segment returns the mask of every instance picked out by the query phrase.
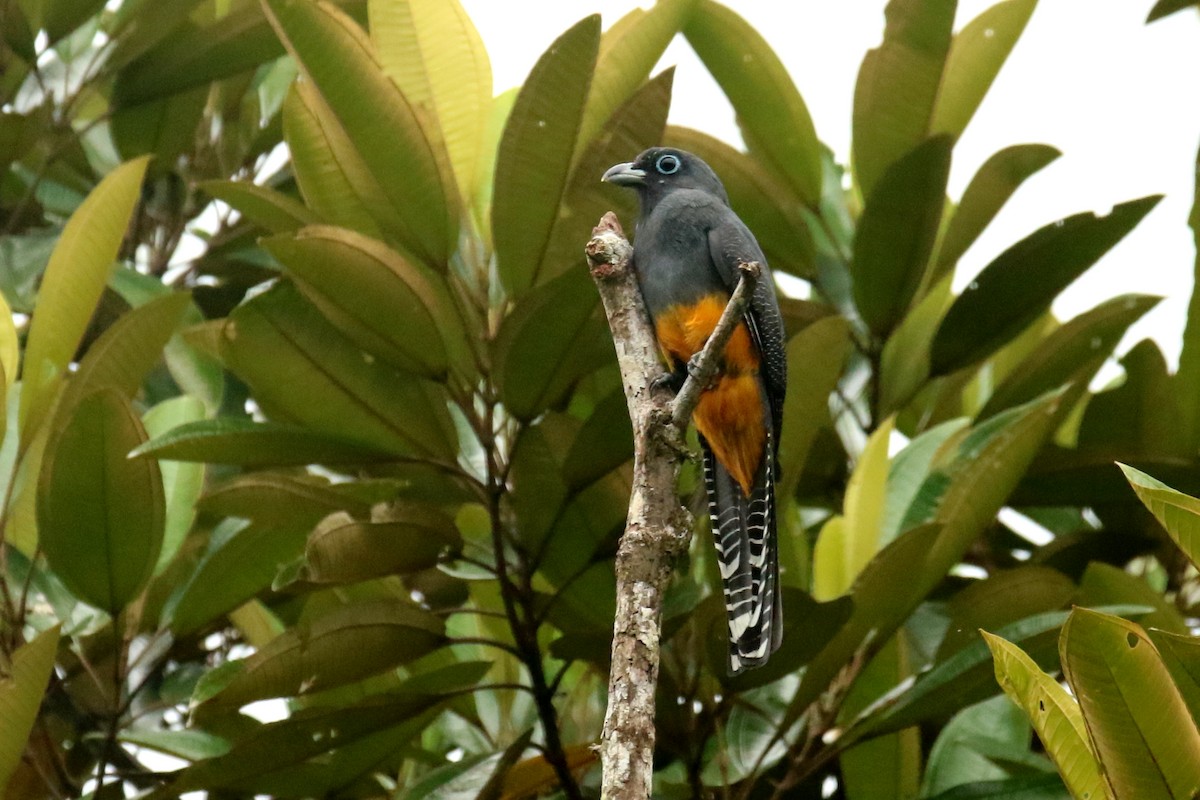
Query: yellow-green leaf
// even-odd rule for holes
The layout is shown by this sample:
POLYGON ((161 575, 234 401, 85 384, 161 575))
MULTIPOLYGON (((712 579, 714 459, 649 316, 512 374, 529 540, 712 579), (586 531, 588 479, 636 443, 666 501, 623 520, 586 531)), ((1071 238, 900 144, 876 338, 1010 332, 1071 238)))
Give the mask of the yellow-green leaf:
POLYGON ((301 291, 345 334, 369 352, 411 372, 433 378, 444 378, 452 358, 460 374, 469 374, 471 361, 469 345, 450 291, 439 274, 419 263, 408 260, 379 241, 349 230, 326 226, 310 226, 292 235, 276 236, 263 244, 298 280, 301 291))
POLYGON ((20 763, 29 735, 38 713, 53 669, 59 637, 59 628, 56 626, 38 635, 34 640, 23 645, 12 654, 11 667, 7 676, 0 678, 0 718, 5 721, 0 727, 0 797, 6 797, 6 787, 20 763))
POLYGON ((444 267, 457 242, 458 198, 452 177, 443 174, 444 155, 435 151, 439 143, 430 141, 419 123, 419 113, 384 73, 368 37, 349 16, 324 0, 264 0, 269 19, 306 77, 313 82, 369 169, 376 175, 389 202, 389 211, 405 233, 404 243, 434 266, 444 267))
POLYGON ((954 38, 945 61, 940 87, 929 125, 932 133, 947 133, 956 138, 962 134, 1024 29, 1038 0, 1003 0, 982 13, 965 26, 954 38))
POLYGON ((593 15, 582 20, 561 36, 539 59, 519 92, 504 129, 497 156, 492 201, 491 226, 501 282, 510 295, 520 293, 536 282, 538 269, 544 257, 566 188, 594 68, 599 39, 599 16, 593 15))
MULTIPOLYGON (((176 553, 190 529, 195 516, 195 506, 204 488, 205 465, 201 463, 188 463, 176 461, 166 461, 160 464, 165 498, 165 523, 162 549, 156 567, 156 572, 166 565, 176 553)), ((180 395, 160 403, 149 410, 142 419, 149 437, 157 437, 181 425, 203 419, 205 415, 205 407, 202 401, 189 395, 180 395)))
POLYGON ((291 156, 292 170, 304 199, 320 218, 376 238, 383 238, 382 229, 374 214, 388 205, 382 189, 353 147, 342 128, 316 90, 307 83, 295 83, 285 98, 282 109, 283 131, 291 156))
POLYGON ((492 101, 492 74, 487 52, 477 31, 459 0, 372 0, 368 4, 371 36, 379 55, 385 74, 392 78, 413 106, 428 112, 421 117, 428 136, 436 136, 443 142, 456 178, 461 198, 472 198, 480 169, 479 159, 484 131, 492 101))
POLYGON ((1133 622, 1078 607, 1072 612, 1060 635, 1060 655, 1064 674, 1079 702, 1088 734, 1117 798, 1186 800, 1200 791, 1200 735, 1158 652, 1142 628, 1133 622))
POLYGON ((1118 464, 1137 496, 1159 521, 1174 541, 1194 565, 1200 565, 1200 500, 1175 490, 1154 478, 1130 466, 1118 464))
POLYGON ((1036 663, 1017 646, 1002 638, 984 631, 980 631, 992 653, 997 681, 1008 696, 1025 711, 1046 751, 1057 767, 1073 797, 1100 800, 1112 797, 1103 777, 1091 747, 1079 705, 1055 679, 1040 670, 1036 663))
POLYGON ((38 521, 40 544, 53 571, 77 597, 116 616, 142 589, 157 563, 164 530, 165 508, 162 477, 156 460, 128 458, 130 452, 146 440, 145 429, 125 398, 114 388, 102 388, 79 401, 61 431, 56 431, 42 465, 38 497, 38 521))
MULTIPOLYGON (((611 26, 602 37, 590 92, 580 127, 579 146, 586 146, 603 128, 615 111, 627 101, 647 78, 669 43, 680 29, 695 0, 661 0, 648 9, 635 8, 611 26)), ((631 160, 635 154, 630 154, 623 160, 631 160)))
POLYGON ((24 376, 19 417, 24 451, 30 434, 40 422, 48 409, 56 386, 73 358, 107 281, 137 201, 148 160, 140 157, 121 165, 102 180, 69 219, 47 265, 31 322, 25 353, 24 376))

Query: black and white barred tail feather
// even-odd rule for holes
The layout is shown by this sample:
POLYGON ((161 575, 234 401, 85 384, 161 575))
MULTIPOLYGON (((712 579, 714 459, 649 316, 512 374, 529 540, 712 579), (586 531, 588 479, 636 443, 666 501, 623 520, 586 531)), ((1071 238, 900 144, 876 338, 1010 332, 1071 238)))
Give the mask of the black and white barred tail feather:
POLYGON ((774 489, 775 477, 775 443, 768 428, 764 459, 756 476, 751 496, 747 497, 733 478, 714 456, 707 442, 700 436, 710 517, 723 585, 729 633, 730 674, 735 675, 749 668, 761 666, 779 646, 782 638, 782 612, 779 582, 774 489))

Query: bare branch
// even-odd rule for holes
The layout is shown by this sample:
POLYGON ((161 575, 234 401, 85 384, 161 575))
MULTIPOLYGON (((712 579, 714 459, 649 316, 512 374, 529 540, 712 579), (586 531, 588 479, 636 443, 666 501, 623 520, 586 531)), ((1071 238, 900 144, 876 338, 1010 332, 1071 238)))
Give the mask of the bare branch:
POLYGON ((663 373, 655 337, 630 261, 633 252, 614 215, 606 213, 585 251, 610 324, 634 430, 634 473, 627 525, 616 556, 617 601, 607 710, 600 748, 603 766, 602 797, 608 800, 646 800, 651 796, 655 734, 655 696, 660 660, 660 629, 663 599, 676 558, 686 549, 690 536, 690 518, 677 499, 676 485, 685 450, 680 426, 673 424, 669 393, 654 390, 654 380, 663 373))
POLYGON ((689 375, 672 404, 672 422, 681 429, 686 429, 701 393, 717 375, 721 362, 723 352, 737 325, 742 319, 761 273, 761 265, 757 262, 740 262, 738 266, 740 273, 739 281, 717 324, 702 350, 688 366, 689 375))

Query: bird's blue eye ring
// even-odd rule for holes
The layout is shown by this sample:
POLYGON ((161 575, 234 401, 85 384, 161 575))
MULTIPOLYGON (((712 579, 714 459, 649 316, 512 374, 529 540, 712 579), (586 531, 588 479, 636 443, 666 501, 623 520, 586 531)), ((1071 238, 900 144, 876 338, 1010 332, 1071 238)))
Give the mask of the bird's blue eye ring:
POLYGON ((680 160, 675 156, 670 154, 666 154, 659 157, 656 163, 656 170, 662 174, 673 174, 678 171, 680 164, 680 160))

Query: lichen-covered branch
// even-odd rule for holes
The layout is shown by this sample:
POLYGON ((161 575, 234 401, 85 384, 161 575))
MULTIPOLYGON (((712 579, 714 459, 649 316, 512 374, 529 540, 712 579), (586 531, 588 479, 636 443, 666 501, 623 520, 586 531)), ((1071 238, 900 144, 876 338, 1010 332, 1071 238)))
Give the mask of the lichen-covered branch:
POLYGON ((691 519, 678 501, 676 488, 681 464, 686 455, 683 434, 700 392, 716 373, 721 351, 742 314, 758 273, 757 265, 744 265, 743 276, 713 336, 690 369, 689 376, 675 399, 654 386, 663 372, 652 324, 643 302, 631 261, 632 249, 612 212, 603 217, 586 249, 592 276, 596 282, 611 328, 634 431, 634 472, 627 524, 618 549, 615 566, 617 593, 608 702, 600 749, 603 768, 602 795, 603 800, 647 800, 651 796, 655 739, 655 697, 660 659, 660 636, 663 600, 676 558, 686 550, 691 533, 691 519))

